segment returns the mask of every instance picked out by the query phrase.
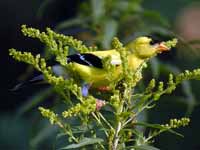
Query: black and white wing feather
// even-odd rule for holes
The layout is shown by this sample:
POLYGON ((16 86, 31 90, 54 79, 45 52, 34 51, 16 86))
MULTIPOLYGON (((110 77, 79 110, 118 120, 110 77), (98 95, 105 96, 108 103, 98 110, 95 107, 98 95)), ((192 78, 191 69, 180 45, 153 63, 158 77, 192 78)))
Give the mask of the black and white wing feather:
POLYGON ((83 65, 90 66, 98 68, 103 68, 103 66, 102 59, 97 56, 93 55, 94 54, 85 53, 83 54, 75 54, 67 56, 67 63, 74 62, 78 63, 83 65))

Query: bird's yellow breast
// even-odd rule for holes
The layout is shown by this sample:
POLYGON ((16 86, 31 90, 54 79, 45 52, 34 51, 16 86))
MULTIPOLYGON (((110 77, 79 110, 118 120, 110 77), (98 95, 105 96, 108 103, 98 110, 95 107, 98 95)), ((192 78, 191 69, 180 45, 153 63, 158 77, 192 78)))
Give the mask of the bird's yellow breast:
POLYGON ((128 65, 129 69, 133 70, 133 71, 137 69, 144 61, 144 60, 137 57, 133 54, 132 54, 128 56, 128 65))
MULTIPOLYGON (((107 86, 111 83, 119 79, 121 72, 122 74, 122 69, 121 65, 117 65, 114 69, 109 72, 103 68, 98 68, 90 66, 88 66, 80 64, 74 62, 72 67, 73 71, 78 74, 81 78, 83 80, 87 83, 92 84, 93 87, 106 86, 107 86)), ((128 61, 128 67, 133 70, 135 70, 140 66, 143 61, 132 54, 127 57, 128 61)), ((103 57, 108 56, 108 51, 105 55, 102 50, 102 52, 98 52, 98 56, 100 56, 101 55, 103 57)), ((116 60, 121 61, 120 56, 118 56, 119 53, 115 51, 116 52, 115 55, 116 60)), ((94 53, 97 55, 97 52, 94 53)))
POLYGON ((72 63, 73 67, 73 71, 78 74, 81 78, 83 80, 87 83, 92 84, 93 87, 106 86, 110 84, 112 82, 118 79, 121 72, 121 66, 116 67, 112 72, 108 72, 113 76, 110 79, 107 71, 103 69, 93 67, 89 66, 82 65, 77 63, 72 63))

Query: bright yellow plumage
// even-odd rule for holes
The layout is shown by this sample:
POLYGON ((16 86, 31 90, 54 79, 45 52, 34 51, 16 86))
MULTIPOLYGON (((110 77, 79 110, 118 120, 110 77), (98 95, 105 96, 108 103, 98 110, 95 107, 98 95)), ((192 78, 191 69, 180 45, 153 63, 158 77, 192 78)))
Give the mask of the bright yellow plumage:
MULTIPOLYGON (((115 69, 111 72, 110 72, 112 75, 112 79, 108 78, 108 72, 103 68, 98 68, 90 66, 83 65, 75 62, 72 63, 74 72, 78 74, 86 83, 90 84, 94 87, 106 86, 110 84, 112 82, 118 79, 122 71, 121 66, 121 64, 120 53, 113 49, 111 50, 100 51, 90 52, 90 53, 102 59, 109 56, 111 57, 111 64, 116 65, 115 69)), ((159 44, 154 45, 150 45, 150 43, 151 39, 147 37, 140 37, 135 40, 127 45, 126 47, 130 52, 129 56, 127 57, 128 63, 128 67, 133 70, 135 70, 147 59, 151 57, 164 50, 167 50, 167 47, 163 48, 163 44, 161 49, 159 44)))

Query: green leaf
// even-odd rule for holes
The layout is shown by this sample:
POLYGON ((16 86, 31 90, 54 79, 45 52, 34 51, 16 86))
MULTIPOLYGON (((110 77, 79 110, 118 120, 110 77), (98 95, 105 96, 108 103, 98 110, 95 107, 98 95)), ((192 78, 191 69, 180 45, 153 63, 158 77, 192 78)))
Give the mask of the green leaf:
POLYGON ((153 124, 142 122, 138 122, 134 124, 136 125, 143 126, 152 128, 161 129, 165 129, 165 127, 164 127, 159 124, 153 124))
POLYGON ((135 148, 137 150, 161 150, 157 148, 152 146, 144 145, 140 145, 142 146, 134 146, 131 148, 135 148))
POLYGON ((143 126, 157 129, 165 131, 167 131, 178 136, 183 137, 183 135, 171 129, 165 128, 167 127, 162 126, 159 124, 153 124, 142 122, 138 122, 134 124, 136 125, 143 126))
POLYGON ((86 138, 82 139, 79 143, 75 144, 71 144, 67 146, 60 149, 61 150, 72 149, 79 148, 84 146, 93 144, 103 142, 103 139, 99 138, 86 138))
POLYGON ((183 138, 184 136, 181 134, 171 129, 168 129, 170 130, 166 130, 169 132, 183 138))

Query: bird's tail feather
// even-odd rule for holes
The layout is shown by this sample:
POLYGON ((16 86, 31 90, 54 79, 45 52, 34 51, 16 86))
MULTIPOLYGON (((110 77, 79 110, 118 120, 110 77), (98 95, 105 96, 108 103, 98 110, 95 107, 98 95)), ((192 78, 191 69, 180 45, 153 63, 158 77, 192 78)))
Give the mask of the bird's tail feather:
MULTIPOLYGON (((21 82, 13 87, 13 88, 9 90, 11 91, 16 91, 20 89, 28 86, 33 84, 42 83, 40 82, 44 81, 44 76, 41 74, 37 76, 32 78, 32 79, 25 81, 21 82)), ((54 65, 53 67, 52 65, 52 70, 55 75, 58 76, 62 76, 66 79, 70 77, 69 76, 65 69, 61 66, 59 65, 54 65)))
POLYGON ((41 73, 41 75, 39 75, 27 81, 20 82, 20 83, 16 85, 11 89, 9 90, 12 91, 16 91, 29 85, 42 82, 43 80, 44 82, 44 77, 41 73))

